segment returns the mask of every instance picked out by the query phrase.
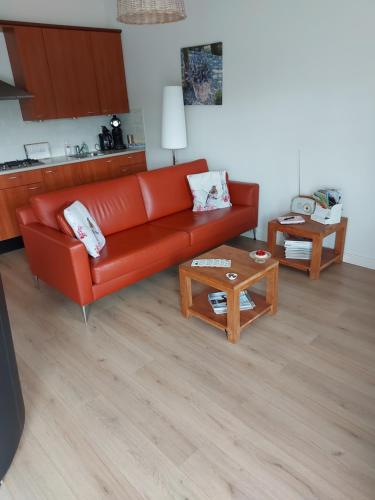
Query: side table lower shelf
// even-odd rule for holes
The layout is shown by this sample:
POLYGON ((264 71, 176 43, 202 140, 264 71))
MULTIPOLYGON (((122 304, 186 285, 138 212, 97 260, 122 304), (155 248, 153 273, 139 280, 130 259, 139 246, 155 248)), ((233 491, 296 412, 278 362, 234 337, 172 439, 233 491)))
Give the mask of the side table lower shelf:
MULTIPOLYGON (((211 287, 207 287, 201 292, 193 296, 192 304, 189 308, 188 313, 189 316, 194 316, 222 330, 226 331, 227 327, 227 314, 217 314, 213 311, 208 299, 208 294, 219 290, 211 287)), ((254 309, 250 310, 240 311, 240 328, 241 330, 263 315, 271 311, 272 306, 266 302, 266 297, 258 293, 251 291, 250 293, 251 297, 256 305, 254 309)))
MULTIPOLYGON (((273 257, 279 260, 280 264, 284 265, 300 270, 309 272, 311 269, 311 260, 293 259, 289 259, 285 258, 285 251, 284 247, 280 245, 276 245, 273 253, 273 257)), ((323 247, 322 250, 320 270, 324 269, 334 262, 341 262, 341 255, 336 253, 334 249, 323 247)))

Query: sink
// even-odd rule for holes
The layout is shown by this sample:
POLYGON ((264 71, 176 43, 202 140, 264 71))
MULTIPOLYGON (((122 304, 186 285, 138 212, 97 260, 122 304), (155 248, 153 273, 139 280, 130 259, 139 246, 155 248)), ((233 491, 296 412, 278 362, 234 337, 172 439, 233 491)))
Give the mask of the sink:
POLYGON ((91 151, 93 152, 83 153, 77 153, 69 155, 70 158, 78 159, 82 159, 91 157, 102 156, 103 154, 102 152, 98 151, 91 151))

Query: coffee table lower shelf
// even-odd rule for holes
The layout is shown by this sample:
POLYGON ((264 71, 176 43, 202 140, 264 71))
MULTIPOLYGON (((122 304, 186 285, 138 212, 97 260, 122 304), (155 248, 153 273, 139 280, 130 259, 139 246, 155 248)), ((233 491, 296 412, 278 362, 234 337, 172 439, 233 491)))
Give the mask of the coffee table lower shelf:
MULTIPOLYGON (((274 258, 278 259, 279 263, 297 269, 305 271, 311 271, 311 260, 293 259, 289 259, 285 258, 285 251, 284 247, 280 245, 276 245, 273 254, 274 258)), ((341 258, 339 254, 336 254, 334 249, 323 247, 321 257, 320 271, 327 267, 331 264, 335 262, 340 262, 341 258)))
MULTIPOLYGON (((208 294, 212 292, 217 292, 218 290, 211 287, 207 287, 201 292, 193 296, 193 303, 189 308, 188 315, 196 317, 222 330, 226 331, 227 327, 227 314, 215 314, 208 300, 208 294)), ((267 304, 265 296, 255 292, 251 291, 250 294, 256 305, 254 309, 250 310, 240 311, 240 328, 241 330, 263 315, 271 311, 271 305, 267 304)))

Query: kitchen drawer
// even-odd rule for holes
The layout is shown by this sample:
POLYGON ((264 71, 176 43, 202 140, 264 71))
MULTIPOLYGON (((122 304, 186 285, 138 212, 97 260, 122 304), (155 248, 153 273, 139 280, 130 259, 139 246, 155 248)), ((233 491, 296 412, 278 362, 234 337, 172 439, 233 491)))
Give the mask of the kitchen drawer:
POLYGON ((142 164, 146 165, 145 153, 143 152, 137 152, 129 154, 119 156, 115 156, 101 160, 112 166, 124 165, 129 166, 129 165, 142 164))
POLYGON ((31 184, 35 183, 42 182, 42 174, 40 169, 35 170, 19 172, 15 171, 11 173, 3 175, 0 175, 0 189, 3 189, 31 184))

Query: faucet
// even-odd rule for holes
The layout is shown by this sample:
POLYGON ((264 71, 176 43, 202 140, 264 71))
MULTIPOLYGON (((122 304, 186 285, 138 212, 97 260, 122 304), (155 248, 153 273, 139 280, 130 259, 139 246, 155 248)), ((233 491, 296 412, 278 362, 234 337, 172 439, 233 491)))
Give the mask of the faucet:
POLYGON ((80 145, 82 146, 76 145, 75 146, 75 156, 80 157, 84 157, 88 156, 89 152, 89 148, 87 144, 84 142, 80 145))

